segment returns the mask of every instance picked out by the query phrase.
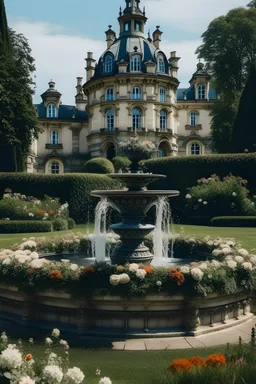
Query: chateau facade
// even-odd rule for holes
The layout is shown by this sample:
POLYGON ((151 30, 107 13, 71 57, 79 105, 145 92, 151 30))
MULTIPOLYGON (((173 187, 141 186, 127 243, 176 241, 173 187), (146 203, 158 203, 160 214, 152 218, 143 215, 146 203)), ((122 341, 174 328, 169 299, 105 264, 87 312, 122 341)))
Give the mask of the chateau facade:
POLYGON ((124 141, 136 133, 144 140, 150 140, 157 146, 158 156, 195 155, 210 153, 210 124, 209 107, 216 99, 216 93, 210 86, 211 76, 205 71, 202 63, 198 64, 187 89, 179 89, 178 72, 179 58, 173 50, 168 58, 161 49, 161 31, 158 25, 152 36, 145 37, 145 25, 147 21, 145 10, 140 8, 140 0, 126 0, 126 7, 120 10, 118 19, 120 30, 118 38, 111 25, 106 32, 106 49, 97 63, 89 51, 86 60, 86 81, 83 85, 83 78, 77 77, 75 106, 61 104, 61 94, 55 88, 55 83, 51 81, 48 88, 42 95, 42 103, 35 105, 38 115, 38 123, 42 131, 39 138, 34 144, 35 158, 28 165, 29 172, 51 173, 80 172, 88 157, 100 157, 113 158, 119 141, 124 141))

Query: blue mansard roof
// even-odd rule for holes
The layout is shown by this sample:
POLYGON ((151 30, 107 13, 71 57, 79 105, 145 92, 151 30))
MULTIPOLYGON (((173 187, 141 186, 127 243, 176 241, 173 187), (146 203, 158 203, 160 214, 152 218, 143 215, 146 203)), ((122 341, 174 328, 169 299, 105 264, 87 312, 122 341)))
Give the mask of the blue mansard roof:
MULTIPOLYGON (((193 85, 192 87, 186 88, 181 88, 177 90, 177 101, 185 100, 184 99, 184 95, 186 95, 186 99, 187 101, 191 101, 195 100, 195 88, 193 85)), ((210 88, 209 93, 209 100, 212 101, 217 99, 216 89, 210 88)))
POLYGON ((86 112, 78 109, 74 106, 68 105, 60 105, 58 111, 58 117, 56 118, 48 118, 47 115, 47 109, 43 103, 39 104, 35 104, 35 106, 38 112, 38 118, 41 119, 62 120, 83 121, 87 122, 88 120, 88 116, 86 112))

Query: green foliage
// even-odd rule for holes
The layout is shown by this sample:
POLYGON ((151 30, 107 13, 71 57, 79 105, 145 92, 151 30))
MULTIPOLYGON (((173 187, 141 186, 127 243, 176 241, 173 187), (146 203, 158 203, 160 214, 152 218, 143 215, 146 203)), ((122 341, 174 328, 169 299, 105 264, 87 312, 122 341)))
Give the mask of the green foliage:
POLYGON ((53 230, 52 223, 49 221, 21 221, 23 220, 15 221, 11 221, 3 220, 1 221, 0 222, 0 233, 21 233, 42 232, 52 232, 53 230))
POLYGON ((211 223, 213 226, 222 227, 256 227, 256 216, 218 216, 220 217, 215 217, 211 219, 211 223))
POLYGON ((67 218, 66 220, 68 223, 68 229, 73 229, 74 228, 76 224, 74 220, 71 218, 67 218))
POLYGON ((254 98, 256 86, 256 69, 254 65, 249 76, 241 97, 237 115, 234 124, 232 139, 232 152, 238 153, 245 152, 256 152, 256 132, 253 123, 255 116, 255 107, 254 98))
POLYGON ((239 177, 232 176, 228 176, 221 180, 217 175, 212 175, 209 179, 203 178, 198 180, 197 185, 189 189, 189 193, 186 195, 187 203, 185 207, 185 210, 188 215, 204 216, 211 217, 217 216, 245 215, 251 216, 256 215, 256 210, 255 203, 249 197, 249 192, 246 188, 247 181, 239 177))
POLYGON ((67 220, 63 219, 55 219, 52 221, 53 229, 54 231, 58 231, 67 230, 68 228, 68 224, 67 220))
POLYGON ((86 173, 105 174, 114 172, 114 167, 110 160, 109 160, 105 158, 94 158, 86 162, 83 171, 86 173))
POLYGON ((58 197, 63 204, 68 202, 69 206, 69 215, 78 223, 92 221, 94 217, 94 210, 98 201, 99 200, 90 196, 90 191, 97 189, 118 189, 118 183, 103 175, 79 174, 48 175, 17 173, 0 173, 0 196, 3 195, 6 188, 7 187, 14 191, 17 191, 28 196, 32 195, 41 199, 46 195, 52 197, 58 197))
POLYGON ((113 158, 112 161, 113 164, 115 169, 115 172, 117 172, 121 170, 123 172, 127 172, 128 169, 131 163, 131 162, 127 157, 117 156, 113 158))

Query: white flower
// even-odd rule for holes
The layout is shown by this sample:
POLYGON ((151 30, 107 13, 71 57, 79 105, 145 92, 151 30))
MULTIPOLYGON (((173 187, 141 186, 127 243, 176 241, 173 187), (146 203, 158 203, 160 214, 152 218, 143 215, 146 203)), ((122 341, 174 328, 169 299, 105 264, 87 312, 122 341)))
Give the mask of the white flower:
POLYGON ((203 201, 200 197, 200 199, 198 199, 198 202, 202 202, 203 201))
POLYGON ((69 345, 67 341, 62 339, 59 341, 60 345, 61 345, 65 348, 63 349, 69 349, 69 345))
POLYGON ((222 254, 222 250, 216 249, 212 251, 212 255, 215 256, 220 256, 218 255, 222 254))
POLYGON ((181 266, 180 268, 180 272, 183 274, 189 274, 190 272, 190 267, 188 266, 181 266))
POLYGON ((31 240, 29 240, 25 242, 20 245, 20 249, 29 248, 36 248, 36 244, 35 241, 31 240))
POLYGON ((232 196, 237 196, 236 192, 234 192, 233 191, 232 196))
POLYGON ((232 252, 231 248, 229 247, 224 248, 222 249, 222 253, 225 255, 231 254, 232 252))
POLYGON ((235 259, 236 262, 240 264, 242 264, 244 262, 244 258, 241 256, 236 256, 235 259))
POLYGON ((214 242, 212 240, 208 240, 210 241, 207 241, 207 245, 212 246, 214 245, 214 242))
POLYGON ((144 280, 147 273, 144 269, 138 269, 136 272, 136 277, 140 279, 140 280, 144 280))
POLYGON ((3 260, 2 263, 3 265, 7 265, 11 264, 12 260, 9 258, 7 258, 3 260))
POLYGON ((235 246, 235 242, 231 240, 228 240, 227 243, 230 247, 234 247, 235 246))
POLYGON ((45 341, 46 345, 51 345, 53 342, 51 338, 47 337, 46 337, 45 341))
POLYGON ((34 260, 39 258, 39 254, 36 252, 32 252, 31 254, 30 252, 30 257, 34 260))
POLYGON ((70 269, 73 271, 77 271, 79 268, 77 264, 72 263, 71 265, 70 263, 70 269))
POLYGON ((112 384, 112 381, 107 377, 102 378, 99 382, 99 384, 112 384))
POLYGON ((57 354, 52 352, 52 354, 51 352, 48 358, 48 364, 52 364, 56 361, 58 357, 57 354))
POLYGON ((217 268, 222 264, 220 262, 214 259, 212 260, 211 261, 210 266, 213 267, 217 268))
POLYGON ((246 270, 252 270, 253 268, 251 263, 249 262, 244 262, 243 264, 242 262, 242 267, 246 270))
POLYGON ((206 205, 209 203, 207 201, 203 201, 203 204, 206 205))
POLYGON ((254 265, 256 265, 256 256, 254 255, 252 255, 250 259, 250 262, 254 265))
POLYGON ((114 286, 117 286, 119 283, 119 275, 114 275, 116 274, 110 276, 110 284, 114 286))
POLYGON ((51 336, 52 334, 52 337, 58 338, 60 335, 60 330, 56 328, 55 327, 52 331, 51 336))
POLYGON ((74 368, 69 368, 65 374, 64 378, 65 378, 68 383, 73 384, 79 384, 84 380, 85 376, 81 370, 77 367, 72 367, 74 368))
POLYGON ((193 197, 189 194, 188 194, 184 197, 187 199, 191 199, 193 197))
POLYGON ((42 267, 47 261, 46 259, 43 258, 39 259, 32 260, 31 264, 30 262, 30 267, 36 269, 42 268, 42 267))
POLYGON ((0 359, 1 365, 3 368, 7 368, 9 370, 16 369, 22 366, 22 356, 19 350, 14 347, 14 345, 9 344, 5 350, 1 352, 0 359))
POLYGON ((139 265, 135 263, 131 263, 129 266, 129 271, 134 272, 135 272, 139 269, 139 265))
POLYGON ((207 270, 208 268, 208 266, 206 262, 203 262, 205 263, 201 263, 199 266, 199 269, 202 270, 207 270))
POLYGON ((33 338, 29 338, 29 340, 28 340, 30 344, 33 344, 34 343, 34 339, 33 338))
POLYGON ((191 276, 197 281, 203 280, 202 279, 204 274, 203 273, 201 269, 197 268, 192 268, 191 271, 191 276))
POLYGON ((63 378, 63 373, 61 369, 56 365, 47 365, 43 370, 43 378, 47 383, 48 384, 52 384, 61 383, 61 382, 63 378))
POLYGON ((29 217, 34 217, 34 214, 33 213, 29 213, 29 217))
POLYGON ((101 371, 98 367, 96 370, 96 374, 95 372, 96 376, 100 376, 101 372, 101 371))
POLYGON ((0 339, 1 339, 2 342, 6 343, 8 340, 8 335, 7 337, 6 332, 2 332, 1 335, 0 339))
POLYGON ((156 283, 156 286, 160 287, 161 285, 162 287, 162 283, 159 279, 156 283))
POLYGON ((237 262, 232 260, 228 260, 227 263, 227 265, 230 269, 235 270, 237 266, 237 262))
POLYGON ((242 248, 238 250, 238 253, 242 256, 248 256, 249 254, 250 253, 246 250, 242 248))
POLYGON ((124 273, 122 274, 120 274, 119 277, 119 283, 122 284, 126 284, 130 282, 130 278, 128 274, 124 273))
POLYGON ((26 376, 22 377, 19 381, 19 384, 35 384, 35 382, 32 378, 28 376, 26 376))

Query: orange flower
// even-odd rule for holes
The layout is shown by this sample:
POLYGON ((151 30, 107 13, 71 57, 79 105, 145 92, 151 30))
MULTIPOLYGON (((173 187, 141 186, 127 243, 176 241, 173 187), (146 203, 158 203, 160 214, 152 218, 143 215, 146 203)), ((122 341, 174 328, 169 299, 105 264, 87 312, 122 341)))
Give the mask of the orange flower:
POLYGON ((178 271, 176 267, 172 267, 168 269, 170 273, 174 273, 178 271))
POLYGON ((149 266, 144 266, 144 270, 148 273, 146 274, 152 274, 153 272, 153 268, 149 266))
POLYGON ((29 276, 30 275, 31 275, 35 273, 35 269, 31 268, 30 269, 29 268, 27 272, 29 276))
POLYGON ((56 279, 57 280, 62 279, 62 275, 60 271, 58 270, 53 270, 53 271, 49 273, 49 277, 52 279, 56 279))
POLYGON ((121 273, 126 269, 122 266, 117 266, 116 268, 117 272, 121 272, 121 273))
POLYGON ((177 285, 179 286, 183 284, 185 280, 185 278, 183 274, 176 270, 175 272, 171 273, 170 278, 171 276, 171 279, 176 281, 177 285))
POLYGON ((175 373, 183 371, 188 371, 192 369, 193 368, 193 364, 187 359, 183 358, 184 359, 178 359, 173 361, 168 367, 168 371, 175 373))
POLYGON ((54 215, 55 212, 52 210, 51 210, 47 213, 50 215, 54 215))
POLYGON ((95 269, 93 268, 94 267, 88 266, 84 268, 83 271, 84 274, 93 273, 95 272, 95 269))
POLYGON ((190 363, 194 366, 198 367, 202 367, 205 366, 205 362, 204 359, 203 359, 199 356, 193 356, 188 359, 190 363))
POLYGON ((26 362, 27 361, 32 360, 32 354, 27 354, 25 357, 26 362))
POLYGON ((41 209, 39 209, 38 212, 39 213, 43 215, 47 212, 46 211, 41 209))
POLYGON ((207 357, 205 361, 206 366, 224 366, 226 363, 226 358, 223 354, 219 353, 218 354, 214 354, 207 357))

